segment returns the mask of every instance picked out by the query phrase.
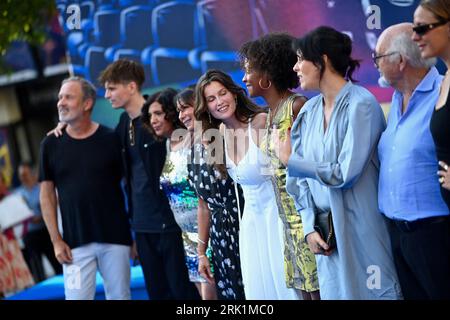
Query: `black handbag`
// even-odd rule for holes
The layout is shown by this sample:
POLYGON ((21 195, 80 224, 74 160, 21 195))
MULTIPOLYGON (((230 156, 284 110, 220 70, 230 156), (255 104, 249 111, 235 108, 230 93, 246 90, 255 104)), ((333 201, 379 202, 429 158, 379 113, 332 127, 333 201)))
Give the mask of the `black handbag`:
POLYGON ((322 239, 326 242, 329 247, 329 250, 336 249, 336 241, 335 230, 333 224, 332 214, 330 210, 329 212, 317 214, 315 217, 315 224, 314 228, 320 235, 322 239))

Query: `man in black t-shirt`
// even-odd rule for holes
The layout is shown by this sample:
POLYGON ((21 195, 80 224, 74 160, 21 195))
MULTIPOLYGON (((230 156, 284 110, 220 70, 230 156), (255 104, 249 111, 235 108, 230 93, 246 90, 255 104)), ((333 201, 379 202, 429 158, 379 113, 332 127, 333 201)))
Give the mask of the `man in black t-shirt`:
POLYGON ((59 94, 57 106, 60 120, 68 125, 62 137, 48 136, 41 142, 40 169, 41 192, 40 197, 43 216, 52 241, 56 257, 63 266, 65 291, 66 299, 94 299, 97 268, 102 275, 107 299, 130 299, 130 246, 132 241, 121 188, 122 168, 119 142, 114 131, 90 120, 96 96, 95 88, 85 79, 73 77, 63 81, 59 94), (62 223, 62 236, 58 229, 57 207, 59 201, 62 223))
POLYGON ((122 149, 122 157, 125 174, 129 208, 132 216, 131 224, 135 234, 135 239, 147 289, 150 299, 199 299, 200 297, 193 283, 190 282, 186 265, 181 231, 175 220, 167 199, 160 187, 159 181, 166 158, 165 142, 157 142, 142 126, 140 115, 145 100, 140 91, 144 80, 144 70, 141 65, 133 61, 121 59, 111 64, 101 73, 100 82, 106 87, 105 98, 109 100, 114 109, 122 108, 126 111, 122 115, 116 129, 122 149))

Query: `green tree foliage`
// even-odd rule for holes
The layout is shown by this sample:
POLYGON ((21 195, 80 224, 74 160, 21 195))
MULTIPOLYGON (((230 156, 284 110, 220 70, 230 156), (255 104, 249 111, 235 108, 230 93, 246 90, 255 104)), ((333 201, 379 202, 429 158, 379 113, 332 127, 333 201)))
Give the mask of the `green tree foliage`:
POLYGON ((55 0, 0 0, 0 70, 2 63, 2 58, 13 41, 18 40, 22 40, 26 41, 32 45, 37 45, 42 44, 45 40, 45 29, 50 19, 56 12, 55 0))

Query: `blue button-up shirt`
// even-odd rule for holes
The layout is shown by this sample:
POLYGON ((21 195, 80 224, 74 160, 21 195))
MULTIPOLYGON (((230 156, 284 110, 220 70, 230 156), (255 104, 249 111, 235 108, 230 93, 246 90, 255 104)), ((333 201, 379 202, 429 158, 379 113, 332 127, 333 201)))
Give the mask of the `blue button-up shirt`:
POLYGON ((399 91, 394 91, 387 127, 380 139, 378 150, 380 160, 379 199, 380 211, 389 218, 400 219, 411 221, 424 218, 449 214, 448 208, 441 197, 437 173, 438 165, 434 144, 429 127, 430 120, 439 95, 439 90, 442 79, 437 70, 433 67, 415 89, 409 101, 406 112, 402 114, 402 104, 403 96, 399 91))

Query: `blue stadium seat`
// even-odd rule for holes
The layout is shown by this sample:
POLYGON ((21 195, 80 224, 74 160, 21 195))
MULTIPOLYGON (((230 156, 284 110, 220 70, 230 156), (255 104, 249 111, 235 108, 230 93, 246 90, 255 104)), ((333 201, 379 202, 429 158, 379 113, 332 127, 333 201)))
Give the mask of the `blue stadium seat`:
POLYGON ((80 57, 78 51, 79 47, 84 44, 83 43, 83 32, 79 31, 75 31, 77 32, 70 32, 67 36, 67 48, 71 58, 71 63, 77 64, 80 63, 80 57))
POLYGON ((115 9, 117 5, 117 0, 96 0, 96 10, 98 11, 115 9))
POLYGON ((110 62, 117 60, 117 55, 127 55, 131 54, 140 57, 142 49, 152 45, 151 20, 151 13, 152 15, 151 7, 147 6, 133 6, 121 11, 120 17, 120 43, 110 48, 106 52, 106 59, 110 62), (126 53, 121 51, 126 50, 126 53))
POLYGON ((217 68, 226 71, 230 71, 239 68, 238 59, 236 52, 231 47, 219 25, 215 20, 215 16, 220 14, 219 1, 217 0, 202 0, 197 4, 198 38, 199 46, 190 52, 189 57, 191 64, 195 67, 201 69, 202 73, 206 72, 209 68, 217 68))
POLYGON ((93 24, 92 20, 84 19, 81 23, 81 31, 77 30, 70 30, 66 33, 67 43, 67 47, 71 57, 71 62, 75 64, 79 64, 84 62, 85 54, 89 46, 93 45, 94 40, 93 33, 93 24))
POLYGON ((108 63, 105 58, 105 49, 101 47, 96 46, 92 46, 87 49, 85 60, 85 77, 93 83, 94 85, 100 89, 102 89, 101 85, 99 84, 97 79, 101 72, 106 68, 108 63))
POLYGON ((94 45, 99 46, 106 48, 120 43, 120 10, 105 10, 103 11, 97 11, 94 15, 94 45))
POLYGON ((80 6, 81 20, 86 20, 84 19, 92 20, 95 10, 95 5, 94 1, 84 1, 80 3, 80 6))
POLYGON ((157 0, 118 0, 118 5, 120 8, 124 8, 132 6, 141 5, 155 5, 157 2, 157 0))
MULTIPOLYGON (((109 9, 107 10, 100 10, 94 13, 93 21, 86 19, 82 21, 82 30, 83 34, 82 41, 76 48, 78 55, 72 55, 75 70, 79 70, 80 73, 84 73, 87 78, 97 85, 96 79, 98 75, 98 70, 103 70, 107 65, 107 61, 105 58, 105 48, 108 48, 120 43, 120 37, 119 32, 120 10, 109 9)), ((76 44, 75 40, 79 41, 79 34, 74 37, 73 43, 68 46, 70 51, 76 44)), ((107 5, 111 4, 109 1, 107 5)))
POLYGON ((140 51, 152 43, 151 20, 152 8, 148 6, 133 6, 122 11, 120 19, 120 34, 121 42, 125 48, 132 48, 140 51))
POLYGON ((197 78, 200 74, 199 71, 193 69, 189 62, 188 57, 189 51, 195 47, 195 4, 191 1, 172 1, 156 6, 152 13, 152 32, 154 45, 145 49, 142 54, 142 61, 144 65, 151 66, 153 84, 157 85, 197 78))

